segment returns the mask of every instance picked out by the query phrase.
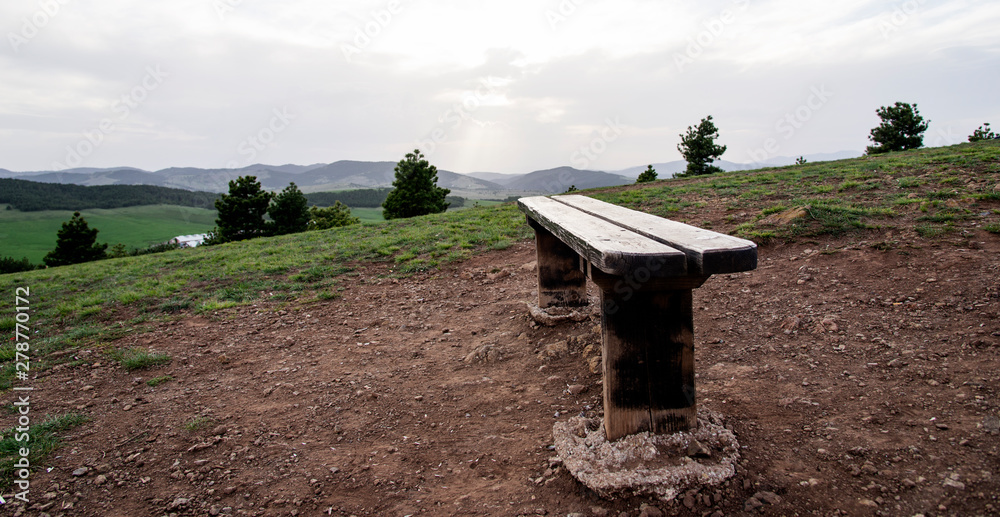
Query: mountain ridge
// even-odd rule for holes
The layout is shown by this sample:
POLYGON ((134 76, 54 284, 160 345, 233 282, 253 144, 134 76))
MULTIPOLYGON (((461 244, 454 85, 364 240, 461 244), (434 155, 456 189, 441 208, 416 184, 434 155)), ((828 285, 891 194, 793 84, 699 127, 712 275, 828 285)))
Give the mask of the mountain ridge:
MULTIPOLYGON (((269 165, 258 163, 234 169, 187 167, 171 167, 153 171, 130 167, 90 168, 85 167, 56 171, 31 171, 17 172, 0 168, 0 178, 28 179, 41 182, 89 186, 110 185, 149 185, 188 190, 220 193, 227 192, 229 182, 246 175, 256 176, 265 190, 278 191, 293 182, 304 192, 391 187, 397 162, 383 161, 340 160, 329 163, 269 165)), ((631 184, 647 166, 641 165, 618 170, 583 170, 565 166, 519 174, 508 174, 484 171, 463 174, 438 168, 438 185, 452 190, 454 195, 470 197, 507 197, 511 195, 554 194, 563 192, 571 186, 581 189, 631 184)), ((756 169, 763 167, 792 165, 796 158, 776 156, 759 163, 739 163, 722 160, 714 162, 725 171, 756 169)), ((684 160, 652 164, 661 179, 666 179, 687 168, 684 160)), ((856 157, 862 153, 852 151, 806 155, 809 162, 856 157)))

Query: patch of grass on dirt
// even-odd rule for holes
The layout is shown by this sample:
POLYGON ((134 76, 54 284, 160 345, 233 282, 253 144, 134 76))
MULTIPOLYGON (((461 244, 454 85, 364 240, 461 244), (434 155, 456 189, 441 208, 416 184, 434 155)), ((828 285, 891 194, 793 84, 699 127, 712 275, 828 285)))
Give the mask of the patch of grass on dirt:
POLYGON ((146 381, 146 384, 152 387, 154 387, 160 384, 173 380, 173 377, 169 375, 166 375, 155 377, 146 381))
POLYGON ((199 430, 204 429, 213 425, 214 424, 214 420, 208 417, 203 416, 199 416, 190 420, 184 424, 184 429, 189 432, 195 432, 199 430))
POLYGON ((40 424, 30 425, 28 433, 20 432, 15 428, 5 429, 0 436, 0 489, 5 491, 11 487, 18 471, 17 462, 21 460, 20 449, 25 447, 29 452, 27 457, 31 471, 40 468, 45 460, 60 444, 59 434, 80 425, 89 420, 86 416, 75 413, 48 418, 40 424))
POLYGON ((139 348, 129 348, 124 350, 118 349, 113 349, 109 354, 112 360, 119 362, 122 367, 127 371, 129 371, 167 364, 172 361, 172 357, 168 354, 152 353, 146 350, 139 348))

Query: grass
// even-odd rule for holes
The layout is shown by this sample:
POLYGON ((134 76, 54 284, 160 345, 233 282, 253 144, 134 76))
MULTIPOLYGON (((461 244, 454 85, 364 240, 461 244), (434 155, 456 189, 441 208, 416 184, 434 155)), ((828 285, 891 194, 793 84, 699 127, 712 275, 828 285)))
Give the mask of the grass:
MULTIPOLYGON (((178 235, 205 233, 215 226, 216 211, 212 210, 168 205, 154 205, 114 209, 92 209, 80 211, 90 226, 99 230, 98 242, 113 245, 120 242, 128 248, 145 248, 152 244, 163 242, 178 235)), ((27 257, 33 264, 40 264, 44 256, 55 247, 57 233, 62 223, 71 219, 72 211, 49 211, 23 212, 16 210, 0 210, 0 238, 4 243, 4 254, 13 253, 16 259, 27 257)))
POLYGON ((146 384, 152 387, 158 386, 160 384, 173 380, 173 377, 169 375, 163 375, 165 376, 160 376, 147 380, 146 384))
POLYGON ((5 429, 0 436, 0 490, 6 491, 11 488, 18 470, 16 463, 21 460, 20 449, 25 448, 29 450, 27 458, 32 470, 38 469, 49 455, 60 445, 61 440, 60 435, 67 431, 84 423, 90 419, 80 414, 72 413, 55 417, 51 417, 39 424, 29 426, 29 430, 26 434, 14 428, 5 429))
POLYGON ((199 430, 207 428, 214 424, 214 420, 208 417, 198 416, 185 423, 184 429, 189 432, 195 432, 199 430))
POLYGON ((129 371, 167 364, 173 359, 169 354, 163 354, 151 353, 145 350, 137 348, 123 349, 125 350, 114 349, 109 352, 111 359, 119 363, 125 370, 129 371))
POLYGON ((895 153, 831 162, 814 162, 803 165, 714 174, 709 176, 661 181, 651 185, 618 187, 591 194, 595 198, 669 218, 697 224, 704 220, 704 203, 726 212, 722 218, 728 225, 716 225, 715 231, 731 233, 760 242, 776 239, 791 240, 808 237, 849 235, 897 227, 907 228, 924 238, 938 238, 952 234, 958 223, 972 227, 995 228, 999 220, 992 211, 1000 199, 1000 191, 994 188, 1000 181, 1000 142, 986 142, 895 153), (789 224, 772 225, 764 221, 767 215, 795 206, 806 207, 807 217, 789 224), (920 218, 913 218, 913 211, 918 209, 920 218))

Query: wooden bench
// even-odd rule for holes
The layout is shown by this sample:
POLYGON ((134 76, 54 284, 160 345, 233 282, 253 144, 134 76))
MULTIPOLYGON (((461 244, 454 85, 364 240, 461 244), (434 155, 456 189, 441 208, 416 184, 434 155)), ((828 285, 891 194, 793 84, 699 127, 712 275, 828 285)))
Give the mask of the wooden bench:
POLYGON ((539 307, 586 305, 586 281, 588 277, 600 288, 602 309, 604 428, 609 441, 644 431, 662 434, 688 430, 696 426, 692 292, 714 274, 755 270, 758 250, 753 242, 657 217, 579 195, 522 198, 517 202, 536 234, 539 307))

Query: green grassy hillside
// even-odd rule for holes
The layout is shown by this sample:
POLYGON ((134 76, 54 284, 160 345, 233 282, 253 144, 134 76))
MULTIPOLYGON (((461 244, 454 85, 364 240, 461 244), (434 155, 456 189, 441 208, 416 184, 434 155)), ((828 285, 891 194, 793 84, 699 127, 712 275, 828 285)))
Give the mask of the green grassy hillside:
MULTIPOLYGON (((113 245, 120 242, 130 248, 144 248, 152 244, 163 242, 175 236, 208 232, 215 224, 216 212, 212 210, 171 205, 153 205, 113 209, 92 209, 80 211, 92 229, 97 228, 100 232, 97 237, 98 242, 113 245)), ((24 212, 16 210, 0 210, 0 240, 3 244, 0 254, 18 259, 26 256, 33 263, 41 263, 42 257, 54 248, 61 224, 72 217, 72 211, 46 211, 24 212)))
MULTIPOLYGON (((133 257, 0 276, 0 299, 13 300, 16 287, 31 288, 32 326, 41 332, 33 345, 37 370, 70 358, 46 359, 48 353, 70 348, 99 346, 121 335, 143 331, 145 323, 183 313, 209 313, 235 305, 266 301, 295 304, 336 297, 359 263, 378 261, 393 264, 392 274, 405 274, 468 258, 473 254, 505 247, 533 236, 515 205, 470 208, 405 220, 398 220, 133 257)), ((986 142, 833 162, 731 173, 592 191, 588 195, 723 232, 740 234, 761 242, 771 239, 817 239, 832 235, 857 235, 856 241, 868 240, 876 247, 902 245, 886 238, 891 233, 907 245, 950 240, 961 245, 966 235, 1000 234, 1000 142, 986 142), (798 208, 802 216, 786 224, 769 224, 767 216, 798 208)), ((0 390, 9 386, 14 373, 11 344, 0 345, 0 390)), ((96 210, 87 220, 102 230, 100 240, 113 242, 113 219, 102 220, 96 210)), ((13 317, 0 317, 0 331, 13 331, 13 317)), ((187 228, 166 233, 194 233, 194 214, 187 228)), ((54 237, 54 227, 41 232, 54 237)), ((204 228, 212 225, 205 213, 204 228)))
POLYGON ((981 227, 995 233, 1000 229, 1000 140, 974 144, 968 144, 768 169, 722 173, 687 179, 673 179, 596 192, 593 197, 624 206, 701 226, 716 226, 715 230, 734 234, 760 242, 776 239, 791 239, 877 230, 911 233, 924 237, 955 234, 981 227), (776 221, 772 214, 785 214, 790 221, 776 221))

